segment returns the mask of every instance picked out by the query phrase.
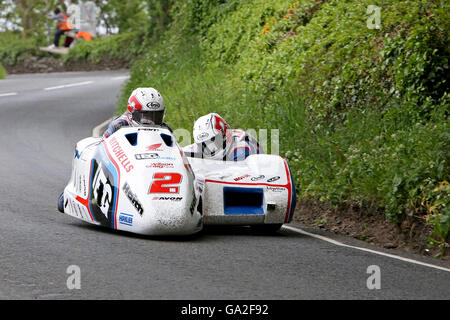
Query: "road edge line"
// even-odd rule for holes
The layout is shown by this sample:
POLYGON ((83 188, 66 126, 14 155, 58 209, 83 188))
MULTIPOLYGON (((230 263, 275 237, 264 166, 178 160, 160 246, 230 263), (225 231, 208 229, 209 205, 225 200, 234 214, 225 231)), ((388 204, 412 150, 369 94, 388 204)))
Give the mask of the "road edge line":
POLYGON ((412 259, 406 258, 392 254, 382 252, 374 250, 356 246, 345 244, 341 242, 331 239, 321 235, 314 234, 292 226, 288 226, 284 225, 283 228, 308 236, 319 239, 320 240, 325 241, 338 246, 350 248, 360 250, 362 251, 380 255, 391 258, 399 260, 406 262, 424 266, 437 269, 443 271, 450 272, 450 269, 443 267, 419 261, 412 259))

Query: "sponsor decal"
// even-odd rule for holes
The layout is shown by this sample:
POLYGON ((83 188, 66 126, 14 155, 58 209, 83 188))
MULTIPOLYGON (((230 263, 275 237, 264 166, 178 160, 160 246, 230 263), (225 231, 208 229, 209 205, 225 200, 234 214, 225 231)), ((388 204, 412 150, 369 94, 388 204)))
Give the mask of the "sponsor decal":
POLYGON ((130 187, 127 182, 124 183, 123 189, 127 197, 130 201, 141 216, 143 215, 144 211, 142 204, 141 204, 137 198, 136 194, 131 191, 130 187))
POLYGON ((163 150, 158 148, 160 148, 162 144, 160 143, 158 144, 154 144, 146 147, 146 150, 149 151, 161 151, 163 150))
POLYGON ((159 155, 156 153, 145 153, 143 154, 135 154, 135 158, 138 160, 142 160, 155 159, 159 158, 159 155))
POLYGON ((267 180, 267 182, 272 182, 276 181, 280 179, 280 176, 275 176, 267 180))
POLYGON ((253 181, 257 181, 265 178, 265 176, 263 175, 259 175, 261 176, 252 177, 251 180, 253 181))
POLYGON ((273 192, 281 192, 285 190, 285 188, 283 187, 277 187, 267 186, 267 190, 273 192))
POLYGON ((158 197, 153 197, 152 200, 163 200, 176 201, 180 201, 184 198, 182 197, 174 197, 160 196, 156 196, 158 197))
POLYGON ((236 178, 234 178, 234 181, 238 181, 248 177, 251 177, 249 176, 251 175, 247 174, 236 178))
POLYGON ((131 163, 127 156, 124 152, 122 148, 116 138, 117 137, 112 137, 109 141, 110 146, 112 147, 112 151, 115 156, 117 159, 127 172, 130 172, 134 167, 131 163))
POLYGON ((172 163, 164 162, 166 163, 156 162, 158 163, 154 163, 148 164, 147 163, 146 168, 174 168, 174 164, 172 163))
POLYGON ((86 197, 87 195, 87 187, 86 178, 87 177, 83 176, 83 196, 86 197))
POLYGON ((151 109, 154 109, 155 110, 160 108, 160 104, 156 102, 150 102, 146 104, 147 107, 151 109))
POLYGON ((156 132, 160 130, 157 128, 138 128, 138 131, 151 131, 156 132))
POLYGON ((119 223, 124 225, 131 226, 132 226, 133 222, 133 215, 125 213, 120 213, 119 218, 119 223))
POLYGON ((204 132, 202 133, 197 136, 197 140, 201 140, 208 137, 210 135, 206 132, 204 132))
POLYGON ((168 156, 164 157, 159 156, 157 159, 164 160, 176 160, 176 158, 172 157, 166 157, 168 156))
POLYGON ((177 159, 174 157, 163 156, 165 157, 158 156, 160 155, 156 153, 144 153, 142 154, 135 154, 135 158, 138 160, 169 160, 173 161, 177 159))

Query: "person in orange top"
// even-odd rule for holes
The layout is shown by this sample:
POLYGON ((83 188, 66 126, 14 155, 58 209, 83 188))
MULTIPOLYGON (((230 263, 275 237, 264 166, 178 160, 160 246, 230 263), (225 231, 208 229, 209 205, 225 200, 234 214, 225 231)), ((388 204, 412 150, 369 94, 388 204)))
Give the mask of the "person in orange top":
MULTIPOLYGON (((49 48, 55 48, 59 46, 60 37, 67 31, 72 30, 74 29, 73 25, 68 21, 68 17, 65 13, 61 12, 59 8, 56 8, 53 13, 54 14, 49 16, 49 18, 53 20, 57 20, 58 25, 58 29, 55 33, 53 46, 52 44, 49 48)), ((72 37, 72 41, 65 41, 64 47, 69 47, 70 43, 74 40, 73 39, 72 37)))

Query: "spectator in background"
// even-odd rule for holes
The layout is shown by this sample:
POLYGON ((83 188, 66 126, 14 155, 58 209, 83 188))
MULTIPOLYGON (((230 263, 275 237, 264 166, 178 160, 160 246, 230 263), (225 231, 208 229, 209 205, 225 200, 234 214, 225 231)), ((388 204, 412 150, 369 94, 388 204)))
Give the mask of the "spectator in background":
MULTIPOLYGON (((61 35, 62 35, 66 32, 74 29, 73 25, 68 21, 68 16, 64 13, 58 8, 56 8, 53 13, 53 15, 49 15, 49 18, 53 20, 57 20, 58 26, 58 28, 54 36, 54 42, 49 48, 51 49, 59 47, 59 43, 61 35)), ((73 37, 67 37, 66 35, 66 41, 65 39, 64 47, 69 47, 71 42, 73 41, 73 37)))

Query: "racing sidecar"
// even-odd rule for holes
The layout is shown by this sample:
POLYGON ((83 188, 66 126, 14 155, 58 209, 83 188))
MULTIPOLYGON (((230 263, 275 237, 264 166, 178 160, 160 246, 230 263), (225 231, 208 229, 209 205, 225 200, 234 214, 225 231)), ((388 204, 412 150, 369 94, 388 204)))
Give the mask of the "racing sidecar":
POLYGON ((63 199, 59 207, 60 211, 87 222, 115 229, 146 235, 184 235, 193 234, 202 230, 204 224, 246 225, 261 226, 274 230, 291 221, 295 204, 295 189, 288 165, 285 159, 275 155, 251 155, 245 161, 227 162, 203 159, 195 156, 189 157, 182 151, 173 135, 167 128, 155 127, 123 127, 106 139, 94 137, 83 139, 77 143, 72 164, 72 174, 69 182, 64 190, 63 199))

